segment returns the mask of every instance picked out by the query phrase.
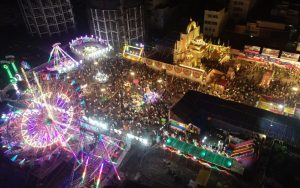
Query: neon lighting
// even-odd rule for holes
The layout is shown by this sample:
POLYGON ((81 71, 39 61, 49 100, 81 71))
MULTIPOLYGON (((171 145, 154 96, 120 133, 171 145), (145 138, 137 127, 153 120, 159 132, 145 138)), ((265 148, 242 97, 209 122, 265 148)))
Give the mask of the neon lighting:
POLYGON ((231 167, 232 166, 227 164, 232 164, 232 163, 234 159, 233 158, 229 158, 225 156, 212 152, 196 146, 192 144, 188 144, 186 143, 171 137, 170 137, 166 140, 165 144, 166 146, 174 149, 175 150, 180 151, 180 153, 191 156, 191 158, 195 156, 195 157, 207 162, 221 167, 224 168, 230 169, 231 167))
POLYGON ((25 161, 25 158, 19 162, 19 165, 23 165, 25 161))
POLYGON ((16 74, 17 73, 18 73, 17 67, 16 66, 14 62, 11 63, 11 64, 16 74))
POLYGON ((104 163, 102 163, 100 169, 97 181, 96 186, 96 188, 99 188, 100 183, 101 179, 102 172, 104 163))
POLYGON ((84 171, 82 175, 82 179, 81 183, 83 184, 84 182, 87 170, 88 163, 89 161, 89 156, 86 161, 84 171))
POLYGON ((93 35, 89 37, 87 36, 76 38, 77 39, 71 41, 69 44, 71 51, 78 56, 86 60, 94 60, 100 57, 105 56, 111 49, 112 51, 112 47, 104 41, 96 37, 96 39, 93 35))
POLYGON ((118 180, 120 181, 121 179, 114 164, 113 163, 109 154, 104 143, 102 141, 101 143, 103 144, 104 148, 109 160, 112 165, 116 175, 117 175, 118 180))
MULTIPOLYGON (((68 104, 70 100, 68 96, 64 94, 60 93, 54 93, 49 92, 40 95, 33 100, 23 114, 23 117, 21 121, 21 134, 25 142, 31 146, 37 148, 44 148, 52 145, 60 141, 62 144, 62 146, 68 146, 67 141, 71 138, 63 139, 63 135, 65 135, 69 129, 73 120, 74 114, 74 110, 73 106, 69 106, 68 104), (52 115, 52 118, 50 118, 48 111, 50 111, 52 115), (49 116, 44 117, 43 113, 49 116)), ((73 151, 73 155, 75 155, 73 151)))
POLYGON ((12 157, 11 160, 11 161, 15 162, 16 158, 17 160, 18 155, 16 155, 12 157))
POLYGON ((46 107, 48 114, 48 115, 52 120, 53 118, 53 116, 51 111, 50 110, 45 98, 45 96, 42 90, 42 88, 36 75, 35 72, 33 72, 34 78, 39 90, 42 97, 42 99, 46 107))
POLYGON ((14 78, 8 66, 7 65, 3 65, 3 67, 6 71, 10 79, 11 84, 12 83, 16 82, 16 78, 14 78))
POLYGON ((51 50, 50 55, 48 59, 48 63, 52 65, 54 67, 47 67, 47 69, 52 71, 55 70, 59 72, 59 73, 63 73, 68 72, 79 66, 80 63, 75 60, 68 54, 62 49, 59 47, 60 43, 54 43, 56 44, 52 45, 53 49, 51 50))

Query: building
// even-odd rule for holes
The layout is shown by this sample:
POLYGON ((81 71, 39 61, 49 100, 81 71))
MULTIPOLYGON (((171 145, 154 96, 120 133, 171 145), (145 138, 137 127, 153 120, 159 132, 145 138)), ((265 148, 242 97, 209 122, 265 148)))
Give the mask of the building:
POLYGON ((219 8, 215 9, 209 8, 204 11, 204 19, 203 30, 203 34, 206 36, 218 37, 220 34, 227 20, 227 13, 225 10, 225 8, 219 8))
POLYGON ((75 30, 75 24, 74 17, 70 0, 18 0, 19 5, 27 28, 28 32, 33 35, 37 35, 41 37, 48 36, 59 35, 63 33, 67 33, 75 30))
POLYGON ((195 91, 188 91, 176 104, 172 106, 169 113, 169 117, 176 117, 176 120, 182 123, 195 125, 202 130, 208 129, 210 126, 228 131, 237 132, 244 134, 253 135, 264 136, 280 140, 294 146, 299 147, 300 139, 299 132, 300 134, 300 120, 295 118, 278 114, 232 101, 228 101, 220 98, 195 91))
POLYGON ((300 3, 298 2, 281 1, 273 8, 272 9, 270 15, 276 18, 282 18, 286 24, 297 26, 299 25, 300 17, 300 3))
POLYGON ((246 20, 249 12, 253 7, 255 2, 255 0, 230 0, 229 3, 228 9, 230 18, 236 22, 242 21, 246 20))
POLYGON ((282 23, 266 21, 260 20, 256 20, 258 21, 247 22, 247 24, 245 25, 235 25, 234 31, 236 32, 234 33, 244 34, 248 34, 253 37, 272 38, 276 37, 289 36, 289 32, 286 29, 286 25, 282 23))
POLYGON ((137 42, 143 42, 145 33, 144 28, 143 5, 142 7, 141 1, 135 0, 101 0, 103 1, 90 0, 88 12, 89 12, 89 21, 91 32, 96 36, 110 44, 114 49, 119 50, 126 43, 130 44, 134 44, 137 42))

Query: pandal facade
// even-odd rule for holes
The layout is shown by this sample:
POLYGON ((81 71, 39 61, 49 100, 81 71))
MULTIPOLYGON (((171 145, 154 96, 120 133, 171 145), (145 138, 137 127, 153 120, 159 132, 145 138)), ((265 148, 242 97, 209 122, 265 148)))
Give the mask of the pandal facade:
POLYGON ((230 60, 230 47, 226 47, 223 45, 215 45, 210 42, 204 42, 203 35, 200 31, 200 26, 196 24, 196 22, 191 19, 188 25, 185 33, 180 33, 180 40, 175 43, 174 50, 174 64, 194 69, 201 69, 201 59, 205 58, 209 60, 217 61, 221 63, 224 63, 230 60))

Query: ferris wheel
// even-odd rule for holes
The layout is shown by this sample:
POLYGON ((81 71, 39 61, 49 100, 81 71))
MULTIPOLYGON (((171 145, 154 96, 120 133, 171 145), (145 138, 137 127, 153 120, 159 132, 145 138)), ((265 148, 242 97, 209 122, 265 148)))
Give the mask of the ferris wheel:
POLYGON ((31 97, 27 102, 27 108, 18 110, 18 113, 12 112, 7 116, 9 120, 5 123, 7 124, 1 128, 1 146, 6 149, 5 153, 12 161, 17 162, 21 165, 28 163, 33 163, 36 161, 41 161, 45 158, 51 159, 51 155, 58 152, 62 149, 65 151, 71 151, 79 149, 77 145, 70 142, 76 137, 79 137, 80 133, 80 119, 82 116, 82 112, 79 98, 77 94, 70 84, 65 83, 59 80, 51 80, 40 82, 34 72, 35 83, 29 83, 30 93, 31 97))

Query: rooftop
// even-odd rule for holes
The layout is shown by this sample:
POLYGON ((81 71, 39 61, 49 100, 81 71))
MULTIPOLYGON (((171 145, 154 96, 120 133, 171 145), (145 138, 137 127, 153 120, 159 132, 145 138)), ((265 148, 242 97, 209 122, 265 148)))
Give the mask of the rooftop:
POLYGON ((300 144, 300 120, 298 119, 273 113, 268 111, 249 106, 239 103, 225 100, 195 91, 189 90, 171 109, 171 113, 181 120, 185 123, 191 123, 197 126, 202 127, 207 124, 207 118, 210 117, 217 119, 235 126, 241 128, 254 132, 264 134, 277 139, 286 141, 295 144, 300 144))

